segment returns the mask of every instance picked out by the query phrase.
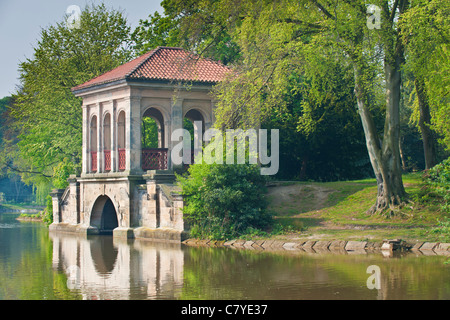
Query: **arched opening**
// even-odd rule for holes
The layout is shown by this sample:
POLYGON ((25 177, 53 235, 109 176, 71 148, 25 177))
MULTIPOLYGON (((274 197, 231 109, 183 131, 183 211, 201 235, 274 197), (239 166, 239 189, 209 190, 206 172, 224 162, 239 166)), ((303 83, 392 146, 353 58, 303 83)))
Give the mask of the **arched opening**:
POLYGON ((104 156, 104 170, 107 171, 111 171, 111 117, 109 113, 107 113, 104 118, 103 127, 103 144, 104 152, 103 150, 104 156))
POLYGON ((94 115, 91 119, 90 128, 90 144, 91 164, 91 172, 97 172, 97 116, 94 115))
POLYGON ((126 163, 125 142, 125 112, 121 111, 118 116, 117 131, 117 136, 118 158, 118 170, 120 171, 124 171, 126 167, 126 163))
POLYGON ((114 205, 109 197, 105 196, 99 196, 95 202, 91 213, 90 226, 97 228, 100 234, 112 234, 114 229, 118 227, 118 223, 117 214, 114 205))
POLYGON ((164 119, 163 115, 158 109, 151 107, 144 112, 142 119, 141 141, 142 151, 142 170, 163 170, 167 169, 167 148, 164 148, 165 144, 164 135, 165 137, 164 119))
POLYGON ((194 109, 190 109, 185 115, 183 119, 183 128, 189 131, 191 139, 191 163, 194 163, 194 159, 196 154, 200 151, 203 146, 203 140, 202 138, 205 131, 205 121, 203 115, 198 110, 194 109), (200 126, 199 124, 200 121, 200 126))

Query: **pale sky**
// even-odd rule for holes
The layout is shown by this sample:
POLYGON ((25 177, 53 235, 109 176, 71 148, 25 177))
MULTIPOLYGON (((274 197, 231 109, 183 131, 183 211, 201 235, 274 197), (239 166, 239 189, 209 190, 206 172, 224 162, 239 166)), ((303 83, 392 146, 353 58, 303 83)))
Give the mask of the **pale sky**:
POLYGON ((146 19, 148 15, 156 11, 164 12, 160 5, 161 0, 92 0, 88 1, 84 0, 0 0, 0 99, 15 92, 16 85, 19 85, 18 74, 18 67, 19 63, 27 58, 32 58, 33 52, 33 48, 37 42, 41 28, 46 28, 51 25, 62 20, 66 13, 67 8, 71 5, 77 5, 82 9, 86 3, 93 3, 98 4, 102 2, 108 7, 124 11, 129 23, 133 29, 138 25, 139 19, 146 19))

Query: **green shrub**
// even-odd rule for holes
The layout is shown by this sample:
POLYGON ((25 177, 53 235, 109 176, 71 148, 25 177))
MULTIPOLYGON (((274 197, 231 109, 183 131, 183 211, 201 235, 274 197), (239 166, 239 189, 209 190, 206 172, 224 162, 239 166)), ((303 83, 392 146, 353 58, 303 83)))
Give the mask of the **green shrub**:
POLYGON ((425 173, 424 178, 425 187, 424 190, 425 191, 422 197, 422 200, 427 201, 434 199, 439 202, 441 209, 446 213, 450 214, 450 158, 446 160, 435 166, 425 173))
POLYGON ((190 228, 191 237, 206 239, 223 240, 239 237, 247 233, 256 234, 258 229, 262 231, 272 223, 272 216, 266 211, 267 203, 264 196, 266 178, 260 174, 260 167, 256 165, 244 164, 204 164, 194 164, 189 167, 188 174, 184 176, 177 176, 185 201, 183 212, 184 217, 190 228))
POLYGON ((42 215, 42 220, 47 226, 51 224, 53 221, 53 209, 52 198, 49 194, 46 198, 46 207, 43 212, 42 215))
POLYGON ((437 226, 431 229, 430 233, 437 236, 439 239, 439 241, 449 241, 450 239, 450 220, 449 218, 445 218, 442 220, 438 220, 438 222, 437 226))
POLYGON ((70 174, 74 174, 76 171, 77 166, 67 158, 64 158, 62 162, 61 162, 54 168, 53 179, 53 184, 56 188, 61 189, 65 189, 68 185, 69 184, 67 180, 69 178, 70 174))

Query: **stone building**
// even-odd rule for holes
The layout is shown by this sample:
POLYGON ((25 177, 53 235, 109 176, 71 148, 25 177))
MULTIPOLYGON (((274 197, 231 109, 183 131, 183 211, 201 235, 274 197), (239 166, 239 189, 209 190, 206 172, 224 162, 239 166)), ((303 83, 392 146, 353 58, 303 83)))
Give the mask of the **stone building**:
POLYGON ((83 120, 82 171, 80 176, 71 176, 67 190, 56 190, 52 193, 54 222, 49 229, 54 230, 92 234, 112 232, 114 236, 158 238, 180 241, 186 228, 183 221, 181 209, 184 204, 174 184, 173 170, 179 169, 171 163, 171 151, 178 141, 172 141, 172 131, 183 128, 184 119, 201 123, 204 131, 214 123, 214 101, 210 93, 213 85, 220 81, 230 70, 218 62, 201 58, 180 48, 160 47, 72 89, 73 94, 82 98, 83 120), (151 118, 154 128, 153 141, 145 141, 146 133, 145 120, 151 118))

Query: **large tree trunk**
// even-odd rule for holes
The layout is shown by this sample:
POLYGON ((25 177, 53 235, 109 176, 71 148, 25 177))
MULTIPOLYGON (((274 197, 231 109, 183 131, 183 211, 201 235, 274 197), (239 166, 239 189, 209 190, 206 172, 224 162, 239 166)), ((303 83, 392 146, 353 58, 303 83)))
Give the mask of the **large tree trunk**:
POLYGON ((355 65, 354 73, 355 77, 355 92, 357 100, 357 104, 365 135, 367 149, 377 182, 377 197, 375 203, 369 211, 371 213, 379 212, 380 213, 388 211, 392 212, 402 205, 406 194, 402 180, 401 162, 399 148, 400 119, 399 112, 400 88, 400 69, 386 64, 386 96, 387 100, 386 113, 386 118, 384 130, 383 141, 379 138, 369 107, 367 91, 365 88, 363 78, 364 73, 363 68, 356 64, 355 65))
POLYGON ((400 108, 401 86, 401 65, 402 53, 397 53, 391 61, 385 60, 385 67, 386 95, 386 115, 382 150, 382 154, 384 170, 386 174, 382 176, 383 180, 383 190, 378 189, 378 198, 375 207, 375 211, 383 210, 388 207, 393 208, 402 204, 406 195, 402 179, 402 175, 401 160, 399 148, 400 136, 400 108))
POLYGON ((433 167, 436 163, 435 138, 434 133, 430 127, 431 123, 431 118, 427 95, 423 79, 416 77, 414 82, 418 99, 419 111, 419 127, 421 132, 423 144, 425 161, 425 169, 429 169, 433 167))

